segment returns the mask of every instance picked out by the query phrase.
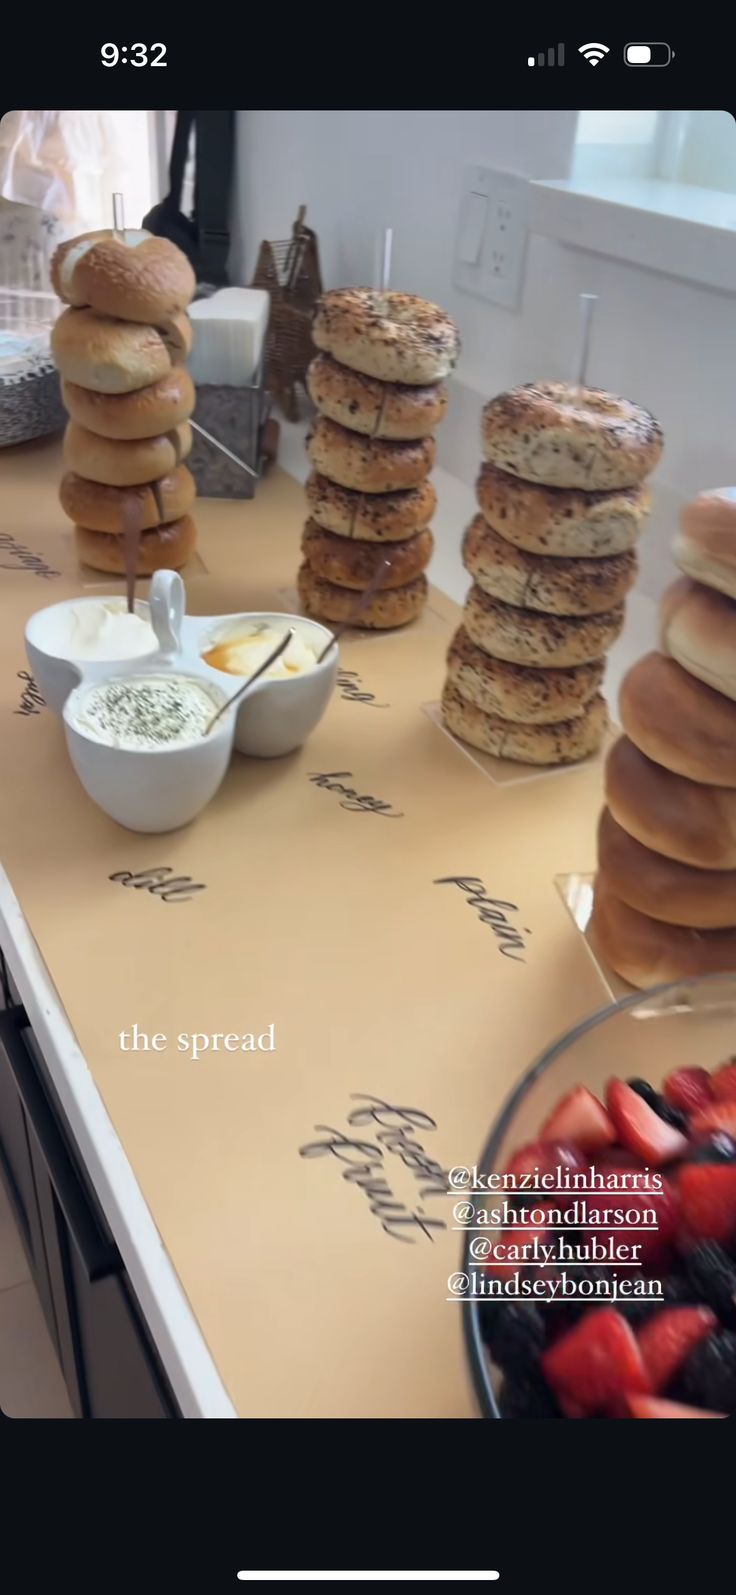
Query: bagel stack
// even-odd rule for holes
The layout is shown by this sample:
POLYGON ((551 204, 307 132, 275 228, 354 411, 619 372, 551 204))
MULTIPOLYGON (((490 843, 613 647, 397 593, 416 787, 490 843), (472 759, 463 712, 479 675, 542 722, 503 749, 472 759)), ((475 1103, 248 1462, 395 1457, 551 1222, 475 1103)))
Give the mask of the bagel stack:
POLYGON ((619 708, 624 734, 611 750, 605 773, 606 803, 598 830, 598 864, 592 921, 599 950, 618 974, 637 988, 704 974, 736 971, 736 488, 702 494, 684 509, 673 555, 684 575, 666 590, 660 608, 660 649, 639 660, 622 681, 619 708))
POLYGON ((645 481, 663 450, 661 430, 649 412, 601 390, 585 388, 574 394, 562 384, 535 384, 503 393, 484 406, 482 421, 483 465, 475 488, 480 511, 463 534, 463 563, 474 581, 465 602, 463 622, 450 643, 441 711, 447 728, 470 745, 495 756, 533 765, 557 765, 578 761, 599 749, 607 726, 606 704, 601 693, 606 653, 622 630, 625 598, 637 575, 635 544, 650 503, 645 481))
POLYGON ((306 486, 309 514, 302 536, 302 561, 297 580, 300 600, 307 615, 334 623, 350 621, 359 596, 380 572, 380 587, 360 613, 360 625, 380 630, 405 625, 420 615, 429 594, 425 572, 434 548, 429 525, 437 499, 428 477, 435 460, 434 429, 444 418, 449 396, 442 380, 451 372, 460 350, 457 328, 439 308, 415 296, 362 289, 328 291, 317 303, 312 336, 318 351, 307 372, 307 388, 319 414, 306 444, 313 469, 306 486))
POLYGON ((196 494, 195 483, 184 462, 192 446, 192 433, 187 421, 195 406, 195 389, 185 364, 192 347, 191 325, 185 311, 195 291, 195 277, 187 258, 172 242, 128 229, 121 239, 109 231, 86 234, 60 245, 51 262, 53 288, 67 308, 59 317, 52 332, 52 353, 62 379, 62 397, 69 419, 62 448, 67 469, 59 489, 62 508, 75 524, 79 560, 97 570, 119 575, 126 573, 126 540, 130 533, 138 534, 136 575, 145 577, 159 568, 180 568, 195 548, 196 532, 190 513, 196 494))

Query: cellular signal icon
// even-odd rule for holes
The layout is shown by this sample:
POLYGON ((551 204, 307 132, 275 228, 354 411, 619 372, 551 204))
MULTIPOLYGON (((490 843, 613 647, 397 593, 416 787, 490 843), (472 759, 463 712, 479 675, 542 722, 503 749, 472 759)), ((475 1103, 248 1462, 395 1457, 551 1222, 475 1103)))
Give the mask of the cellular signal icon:
POLYGON ((579 47, 579 53, 593 66, 597 65, 609 51, 609 47, 599 43, 590 43, 579 47))
POLYGON ((554 47, 550 47, 545 51, 539 52, 536 57, 533 55, 528 56, 527 63, 529 67, 549 65, 547 66, 564 66, 565 62, 565 45, 561 43, 554 47))

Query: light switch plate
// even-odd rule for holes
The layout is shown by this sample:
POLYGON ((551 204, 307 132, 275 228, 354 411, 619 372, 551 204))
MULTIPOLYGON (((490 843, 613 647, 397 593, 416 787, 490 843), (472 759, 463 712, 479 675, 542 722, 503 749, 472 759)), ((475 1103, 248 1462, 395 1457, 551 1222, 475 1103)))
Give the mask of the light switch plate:
POLYGON ((473 166, 465 169, 455 240, 453 280, 457 287, 503 306, 514 308, 518 305, 521 294, 528 227, 530 185, 528 179, 517 174, 496 169, 473 166))

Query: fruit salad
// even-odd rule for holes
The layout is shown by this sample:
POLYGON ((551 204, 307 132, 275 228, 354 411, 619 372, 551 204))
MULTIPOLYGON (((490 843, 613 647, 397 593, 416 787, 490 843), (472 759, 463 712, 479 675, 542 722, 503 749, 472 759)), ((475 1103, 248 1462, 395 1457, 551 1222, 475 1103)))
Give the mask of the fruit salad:
MULTIPOLYGON (((656 1228, 639 1232, 640 1252, 634 1267, 639 1277, 662 1282, 639 1287, 659 1293, 617 1297, 613 1303, 576 1296, 544 1301, 476 1296, 480 1334, 501 1380, 497 1397, 500 1415, 509 1418, 720 1418, 736 1416, 736 1056, 709 1073, 705 1068, 682 1068, 665 1078, 661 1093, 643 1079, 611 1079, 602 1103, 582 1084, 566 1094, 541 1126, 538 1141, 517 1149, 506 1170, 518 1183, 556 1173, 567 1180, 572 1170, 617 1171, 635 1188, 639 1170, 644 1190, 626 1189, 626 1206, 642 1202, 656 1214, 656 1228)), ((568 1278, 605 1279, 600 1292, 615 1290, 615 1266, 603 1268, 565 1264, 568 1278)), ((546 1235, 559 1249, 544 1272, 548 1281, 565 1249, 551 1228, 546 1235)), ((517 1277, 530 1277, 528 1266, 517 1277)))

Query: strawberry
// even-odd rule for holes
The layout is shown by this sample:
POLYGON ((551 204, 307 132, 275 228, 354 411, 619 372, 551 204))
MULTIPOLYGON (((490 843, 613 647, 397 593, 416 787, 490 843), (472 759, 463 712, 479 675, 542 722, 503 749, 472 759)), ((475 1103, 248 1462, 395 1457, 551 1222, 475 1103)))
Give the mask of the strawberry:
POLYGON ((663 1093, 666 1100, 670 1105, 684 1112, 689 1116, 707 1105, 713 1100, 714 1092, 710 1076, 706 1070, 701 1068, 685 1068, 673 1072, 664 1080, 663 1093))
POLYGON ((714 1240, 726 1245, 736 1234, 736 1163, 698 1162, 682 1165, 677 1182, 683 1225, 691 1238, 714 1240))
POLYGON ((649 1380, 635 1336, 621 1315, 613 1309, 601 1308, 586 1315, 542 1355, 541 1366, 546 1378, 565 1410, 576 1409, 586 1416, 611 1407, 626 1393, 649 1393, 649 1380))
POLYGON ((607 1106, 619 1139, 632 1151, 643 1158, 648 1165, 657 1167, 683 1155, 687 1148, 687 1140, 681 1132, 658 1116, 654 1109, 624 1082, 615 1078, 608 1082, 606 1097, 607 1106))
POLYGON ((505 1172, 517 1179, 525 1175, 556 1175, 558 1167, 581 1171, 587 1168, 587 1161, 575 1147, 557 1142, 539 1140, 522 1146, 513 1155, 505 1172))
POLYGON ((596 1097, 584 1086, 578 1085, 565 1095, 558 1103, 541 1127, 540 1139, 570 1143, 583 1151, 591 1151, 612 1144, 616 1139, 614 1127, 608 1114, 596 1097))
POLYGON ((718 1320, 709 1307, 674 1306, 660 1311, 644 1323, 638 1334, 639 1348, 654 1393, 664 1390, 696 1345, 716 1328, 718 1320))
POLYGON ((614 1225, 609 1229, 591 1227, 585 1230, 586 1240, 598 1239, 605 1243, 612 1239, 616 1244, 635 1244, 639 1249, 636 1260, 644 1271, 652 1274, 671 1263, 679 1221, 679 1204, 676 1192, 665 1182, 661 1190, 644 1191, 624 1190, 584 1193, 589 1209, 594 1201, 601 1207, 620 1207, 625 1212, 636 1208, 641 1214, 636 1232, 631 1227, 614 1225), (654 1223, 644 1218, 644 1213, 653 1211, 656 1216, 654 1223))
POLYGON ((638 1395, 626 1396, 626 1405, 632 1418, 638 1419, 699 1418, 726 1418, 727 1414, 684 1405, 666 1400, 638 1395))
POLYGON ((736 1057, 720 1066, 710 1079, 712 1090, 710 1094, 720 1101, 736 1101, 736 1057))
POLYGON ((689 1130, 691 1137, 697 1138, 703 1134, 715 1130, 722 1130, 736 1139, 736 1101, 725 1100, 713 1102, 703 1109, 690 1121, 689 1130))

